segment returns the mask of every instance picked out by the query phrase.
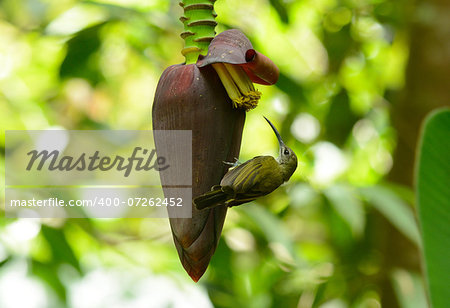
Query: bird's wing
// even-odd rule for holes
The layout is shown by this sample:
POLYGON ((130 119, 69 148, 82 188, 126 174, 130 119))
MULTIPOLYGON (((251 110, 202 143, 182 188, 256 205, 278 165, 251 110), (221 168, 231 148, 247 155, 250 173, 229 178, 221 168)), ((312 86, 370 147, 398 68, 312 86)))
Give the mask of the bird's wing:
POLYGON ((276 160, 270 156, 258 156, 236 167, 227 172, 227 173, 223 178, 221 182, 221 187, 230 187, 237 193, 244 193, 249 191, 256 183, 256 181, 265 177, 264 174, 271 171, 271 164, 277 164, 276 160))

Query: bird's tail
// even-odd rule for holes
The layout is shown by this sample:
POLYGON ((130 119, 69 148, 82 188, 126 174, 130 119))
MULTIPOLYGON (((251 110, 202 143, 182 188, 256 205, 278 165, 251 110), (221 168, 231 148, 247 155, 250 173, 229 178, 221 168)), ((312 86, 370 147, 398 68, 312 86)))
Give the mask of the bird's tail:
POLYGON ((198 210, 209 209, 224 203, 228 198, 227 194, 221 190, 221 186, 219 185, 215 185, 211 190, 211 191, 205 193, 193 199, 193 202, 195 206, 198 210))

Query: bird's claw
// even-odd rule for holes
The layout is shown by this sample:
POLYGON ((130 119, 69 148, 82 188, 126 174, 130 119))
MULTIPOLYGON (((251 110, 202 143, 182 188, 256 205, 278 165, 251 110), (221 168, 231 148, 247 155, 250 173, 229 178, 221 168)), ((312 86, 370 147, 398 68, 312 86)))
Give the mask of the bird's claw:
POLYGON ((232 167, 235 167, 241 164, 241 162, 239 162, 238 158, 234 158, 235 160, 235 162, 231 162, 223 161, 223 163, 232 167))

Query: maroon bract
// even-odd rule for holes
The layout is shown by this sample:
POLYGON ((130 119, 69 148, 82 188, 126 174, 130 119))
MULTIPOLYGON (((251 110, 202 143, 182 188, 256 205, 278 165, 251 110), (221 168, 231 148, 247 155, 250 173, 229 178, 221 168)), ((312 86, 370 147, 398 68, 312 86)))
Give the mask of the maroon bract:
POLYGON ((265 85, 272 85, 277 82, 279 75, 279 69, 270 59, 254 49, 251 43, 243 33, 236 29, 232 29, 223 32, 216 36, 211 42, 206 56, 201 56, 197 63, 200 68, 210 64, 221 63, 233 64, 242 67, 252 82, 265 85))
MULTIPOLYGON (((219 183, 228 168, 222 161, 233 161, 239 154, 243 126, 246 114, 243 110, 233 109, 231 102, 216 73, 211 66, 200 68, 193 64, 191 65, 174 65, 165 70, 158 84, 155 96, 152 113, 154 130, 192 130, 192 192, 193 198, 207 191, 214 185, 219 183)), ((205 271, 216 248, 221 232, 227 210, 225 206, 207 211, 197 211, 193 206, 192 213, 192 218, 169 218, 174 240, 182 265, 194 281, 198 281, 205 271)), ((173 150, 183 153, 185 149, 166 144, 155 135, 156 148, 158 152, 165 152, 169 147, 173 150)), ((162 185, 170 185, 178 174, 179 170, 173 170, 169 168, 161 176, 162 185)), ((165 191, 166 198, 175 197, 167 195, 174 192, 173 188, 171 192, 165 191)))

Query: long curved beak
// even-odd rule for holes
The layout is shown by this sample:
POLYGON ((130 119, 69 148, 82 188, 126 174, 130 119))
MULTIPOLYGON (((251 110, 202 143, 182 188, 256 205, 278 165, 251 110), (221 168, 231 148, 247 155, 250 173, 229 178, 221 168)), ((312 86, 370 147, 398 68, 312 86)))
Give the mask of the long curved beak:
POLYGON ((284 142, 281 137, 278 131, 274 125, 264 116, 263 116, 268 123, 269 123, 273 130, 278 140, 280 147, 280 148, 285 145, 284 142))

